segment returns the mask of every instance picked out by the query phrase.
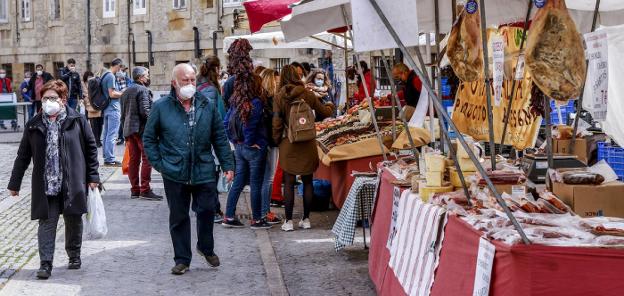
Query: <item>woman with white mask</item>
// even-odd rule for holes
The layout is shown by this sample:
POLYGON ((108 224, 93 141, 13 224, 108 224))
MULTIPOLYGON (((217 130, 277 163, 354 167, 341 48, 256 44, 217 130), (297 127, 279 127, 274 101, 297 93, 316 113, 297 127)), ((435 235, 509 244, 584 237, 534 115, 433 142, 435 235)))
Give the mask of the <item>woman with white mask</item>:
POLYGON ((79 269, 81 265, 80 255, 82 240, 82 214, 87 213, 87 188, 96 189, 100 181, 98 171, 97 147, 93 134, 86 118, 71 108, 66 108, 68 92, 66 85, 60 80, 51 80, 41 88, 42 110, 27 123, 14 164, 8 188, 12 196, 18 196, 24 174, 32 160, 33 164, 31 198, 32 198, 31 219, 39 221, 38 234, 39 254, 41 265, 36 275, 40 279, 48 279, 51 275, 55 245, 57 224, 62 213, 65 224, 65 246, 69 259, 67 269, 79 269))

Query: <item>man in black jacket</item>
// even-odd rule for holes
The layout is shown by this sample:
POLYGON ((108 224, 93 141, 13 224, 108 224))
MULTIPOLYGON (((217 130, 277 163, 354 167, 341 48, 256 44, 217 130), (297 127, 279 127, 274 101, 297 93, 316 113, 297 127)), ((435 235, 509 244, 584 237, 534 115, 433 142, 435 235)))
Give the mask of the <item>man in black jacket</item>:
POLYGON ((82 84, 80 78, 80 74, 76 70, 76 64, 75 59, 71 58, 67 60, 67 66, 60 69, 60 79, 65 83, 67 87, 69 92, 68 97, 68 106, 75 110, 77 105, 79 101, 83 99, 83 95, 82 84))
POLYGON ((150 82, 148 68, 138 66, 132 71, 133 79, 135 83, 128 87, 121 97, 122 112, 121 115, 121 122, 123 122, 123 135, 126 140, 126 144, 129 150, 129 158, 128 177, 131 183, 131 198, 140 198, 150 200, 162 200, 164 197, 154 194, 150 187, 151 175, 152 168, 147 158, 143 148, 142 136, 152 104, 152 92, 148 89, 150 82))
POLYGON ((40 91, 47 82, 53 79, 52 75, 44 70, 44 66, 40 64, 36 64, 36 72, 32 76, 29 82, 27 91, 30 93, 31 100, 33 103, 35 109, 35 113, 37 113, 41 110, 42 104, 41 99, 41 95, 40 91))

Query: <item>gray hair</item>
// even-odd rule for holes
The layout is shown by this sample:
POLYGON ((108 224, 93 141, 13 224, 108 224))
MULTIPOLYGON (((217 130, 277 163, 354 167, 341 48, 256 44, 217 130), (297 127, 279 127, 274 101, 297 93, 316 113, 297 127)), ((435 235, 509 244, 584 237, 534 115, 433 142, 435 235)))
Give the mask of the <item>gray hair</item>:
POLYGON ((140 66, 137 66, 133 69, 132 74, 132 79, 135 81, 139 80, 140 78, 144 76, 148 73, 148 69, 144 67, 140 66))

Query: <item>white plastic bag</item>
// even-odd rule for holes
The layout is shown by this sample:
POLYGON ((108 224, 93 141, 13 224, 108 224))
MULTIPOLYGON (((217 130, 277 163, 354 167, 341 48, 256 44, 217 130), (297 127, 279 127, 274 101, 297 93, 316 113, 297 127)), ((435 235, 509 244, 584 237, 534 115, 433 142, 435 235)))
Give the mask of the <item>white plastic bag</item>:
POLYGON ((84 116, 85 114, 86 116, 86 108, 83 102, 81 100, 77 106, 77 108, 76 108, 79 113, 80 114, 84 116))
POLYGON ((108 231, 104 206, 99 189, 93 189, 89 188, 87 203, 88 213, 84 217, 84 225, 86 237, 89 239, 98 239, 102 238, 106 235, 108 231))
POLYGON ((217 189, 218 193, 228 193, 230 190, 232 186, 232 182, 228 182, 225 173, 221 171, 219 174, 219 176, 217 184, 217 189))
POLYGON ((590 172, 602 175, 605 179, 602 184, 604 184, 618 180, 618 176, 615 172, 605 160, 604 159, 590 167, 588 169, 590 172))

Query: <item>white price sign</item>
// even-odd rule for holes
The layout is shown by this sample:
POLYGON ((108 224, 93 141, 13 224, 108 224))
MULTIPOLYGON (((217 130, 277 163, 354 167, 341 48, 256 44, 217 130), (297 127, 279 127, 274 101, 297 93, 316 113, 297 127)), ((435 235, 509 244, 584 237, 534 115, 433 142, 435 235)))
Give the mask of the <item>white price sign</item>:
POLYGON ((587 46, 586 52, 586 56, 588 60, 587 79, 585 84, 584 101, 583 107, 588 110, 596 121, 602 121, 606 120, 607 107, 608 81, 608 49, 607 32, 603 31, 588 33, 583 35, 587 46))
POLYGON ((389 251, 391 247, 394 239, 397 233, 396 223, 398 218, 399 210, 399 206, 401 194, 401 192, 400 188, 395 186, 393 190, 393 198, 390 229, 388 236, 387 244, 386 247, 387 247, 389 251))
POLYGON ((492 39, 493 61, 493 80, 494 98, 494 102, 495 106, 500 106, 501 102, 502 94, 502 86, 504 78, 504 56, 505 42, 501 36, 494 36, 492 39))
POLYGON ((523 53, 519 55, 517 63, 515 76, 515 80, 522 80, 524 77, 525 62, 525 58, 524 53, 523 53))
POLYGON ((475 278, 473 292, 473 296, 488 296, 490 286, 492 269, 494 260, 495 252, 495 246, 486 239, 482 237, 480 239, 477 260, 475 278))

